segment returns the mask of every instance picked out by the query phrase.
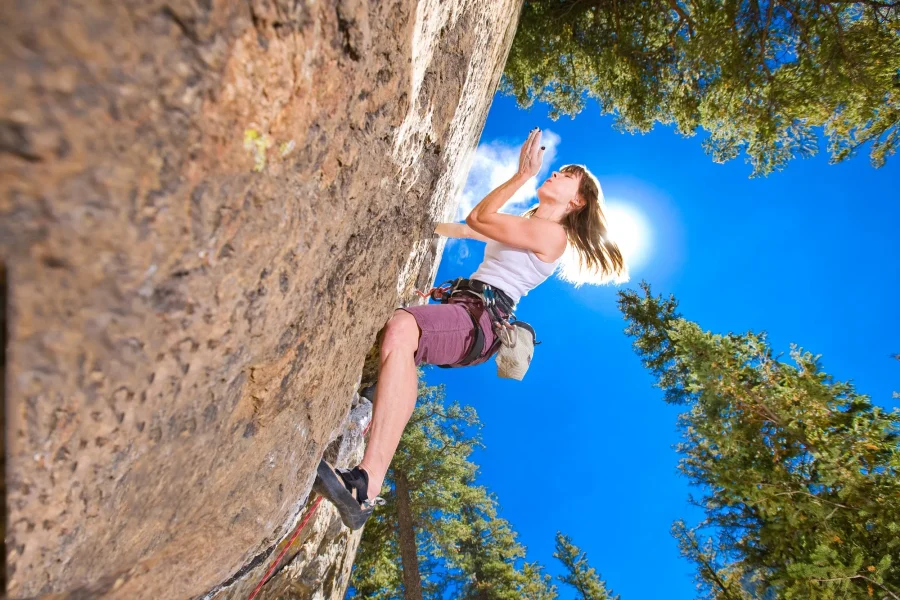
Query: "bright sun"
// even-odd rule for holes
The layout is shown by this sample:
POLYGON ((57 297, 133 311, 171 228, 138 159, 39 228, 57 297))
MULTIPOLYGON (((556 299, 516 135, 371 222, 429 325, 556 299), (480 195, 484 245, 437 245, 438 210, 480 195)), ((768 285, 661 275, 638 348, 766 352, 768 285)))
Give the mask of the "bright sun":
POLYGON ((616 201, 607 202, 604 213, 609 226, 609 236, 619 247, 624 257, 626 264, 632 271, 643 264, 649 256, 651 248, 651 242, 650 229, 646 220, 640 212, 630 205, 616 201))

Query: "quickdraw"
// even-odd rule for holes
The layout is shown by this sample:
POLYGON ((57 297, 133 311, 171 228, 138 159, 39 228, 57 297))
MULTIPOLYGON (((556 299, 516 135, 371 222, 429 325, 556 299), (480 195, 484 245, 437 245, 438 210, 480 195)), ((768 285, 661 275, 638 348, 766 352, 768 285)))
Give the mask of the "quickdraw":
POLYGON ((482 291, 481 296, 487 309, 491 316, 492 325, 496 333, 501 339, 502 343, 508 346, 514 346, 516 338, 516 331, 510 319, 515 322, 515 315, 511 310, 506 317, 498 311, 495 289, 486 284, 482 291))

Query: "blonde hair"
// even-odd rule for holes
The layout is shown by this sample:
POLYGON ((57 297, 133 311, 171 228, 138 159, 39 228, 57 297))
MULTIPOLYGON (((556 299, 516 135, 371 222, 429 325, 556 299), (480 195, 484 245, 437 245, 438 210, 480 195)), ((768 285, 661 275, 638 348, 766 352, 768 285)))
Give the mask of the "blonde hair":
MULTIPOLYGON (((608 225, 603 211, 604 205, 602 193, 598 180, 585 166, 572 164, 562 167, 559 172, 575 174, 580 178, 577 196, 584 200, 584 204, 579 208, 567 214, 560 223, 566 231, 568 239, 567 247, 560 263, 559 279, 572 283, 577 287, 585 283, 597 285, 611 282, 622 283, 629 280, 628 270, 618 245, 608 237, 608 225)), ((526 217, 530 217, 538 210, 536 205, 522 214, 526 217)))

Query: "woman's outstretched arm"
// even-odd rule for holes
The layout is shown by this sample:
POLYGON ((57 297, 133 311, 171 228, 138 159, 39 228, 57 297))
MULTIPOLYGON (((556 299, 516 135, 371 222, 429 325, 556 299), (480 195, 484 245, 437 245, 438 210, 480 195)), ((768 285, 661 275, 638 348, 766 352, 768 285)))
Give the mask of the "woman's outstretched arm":
POLYGON ((544 148, 540 146, 541 130, 533 130, 522 147, 518 172, 509 180, 493 190, 473 208, 466 220, 466 224, 479 233, 499 242, 518 248, 531 250, 540 256, 551 257, 559 257, 566 244, 566 233, 558 224, 545 219, 531 219, 500 213, 500 209, 516 192, 523 185, 540 170, 544 148))
POLYGON ((434 230, 436 234, 451 238, 472 239, 486 242, 491 239, 486 236, 480 234, 464 223, 439 223, 434 230))

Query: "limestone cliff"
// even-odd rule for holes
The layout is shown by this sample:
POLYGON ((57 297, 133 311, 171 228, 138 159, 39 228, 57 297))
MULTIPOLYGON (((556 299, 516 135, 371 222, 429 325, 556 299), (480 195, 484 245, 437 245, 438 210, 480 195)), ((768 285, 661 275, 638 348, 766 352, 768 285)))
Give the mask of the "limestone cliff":
MULTIPOLYGON (((62 597, 157 598, 244 597, 306 507, 316 464, 329 445, 347 461, 359 448, 349 409, 365 355, 394 306, 413 300, 412 289, 431 284, 441 247, 428 238, 433 222, 451 214, 514 33, 520 0, 225 1, 220 0, 5 2, 0 30, 0 253, 7 289, 5 384, 7 592, 11 599, 56 594, 62 597)), ((271 589, 301 586, 309 596, 342 598, 357 539, 335 525, 334 514, 324 510, 271 589)))

